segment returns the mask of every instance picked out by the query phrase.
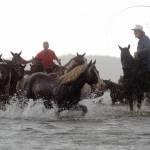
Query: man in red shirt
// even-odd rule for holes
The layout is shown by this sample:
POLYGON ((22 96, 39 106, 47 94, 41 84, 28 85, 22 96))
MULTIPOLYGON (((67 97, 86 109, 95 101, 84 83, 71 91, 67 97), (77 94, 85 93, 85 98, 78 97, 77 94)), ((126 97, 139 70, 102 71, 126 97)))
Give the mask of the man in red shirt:
POLYGON ((49 48, 49 43, 47 42, 43 42, 43 47, 44 49, 37 54, 36 57, 36 58, 40 60, 43 65, 44 68, 46 72, 52 72, 53 68, 57 65, 54 63, 54 60, 56 60, 60 66, 61 64, 61 63, 57 56, 56 56, 55 52, 50 49, 49 48))

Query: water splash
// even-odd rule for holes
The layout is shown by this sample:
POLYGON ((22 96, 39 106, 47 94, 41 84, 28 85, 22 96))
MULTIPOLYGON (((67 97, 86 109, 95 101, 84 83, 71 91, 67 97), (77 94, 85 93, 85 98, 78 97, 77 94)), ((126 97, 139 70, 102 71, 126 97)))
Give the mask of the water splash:
MULTIPOLYGON (((14 96, 11 100, 10 104, 7 104, 6 106, 6 110, 4 111, 0 110, 0 117, 10 118, 13 119, 22 118, 27 119, 32 118, 33 120, 33 118, 38 120, 43 119, 52 119, 56 118, 54 116, 54 109, 48 110, 44 108, 46 107, 44 107, 42 99, 36 100, 38 101, 33 101, 32 99, 28 99, 30 100, 24 104, 20 103, 21 100, 15 97, 14 96)), ((22 98, 22 102, 26 101, 26 99, 24 98, 22 98)))
MULTIPOLYGON (((11 100, 10 102, 11 103, 6 105, 6 111, 0 110, 0 118, 5 118, 18 119, 22 118, 23 119, 33 119, 40 120, 44 119, 49 120, 55 120, 57 119, 55 115, 56 107, 55 108, 50 110, 46 109, 45 108, 43 104, 43 100, 41 99, 36 100, 38 101, 34 101, 31 99, 27 100, 27 99, 23 97, 19 98, 18 98, 14 96, 11 100)), ((98 111, 100 110, 98 102, 99 99, 87 99, 81 102, 81 103, 87 106, 89 110, 88 114, 86 118, 89 117, 93 117, 91 116, 96 114, 93 114, 93 110, 95 110, 94 106, 95 107, 97 105, 96 109, 96 113, 97 112, 101 113, 98 111), (97 103, 96 102, 97 100, 97 103)), ((76 116, 76 117, 81 115, 81 112, 71 112, 65 111, 61 113, 61 116, 65 116, 69 117, 76 116)), ((101 103, 109 104, 108 99, 109 99, 107 94, 102 98, 103 100, 103 102, 101 103)))
MULTIPOLYGON (((0 118, 20 119, 24 119, 41 120, 55 121, 59 119, 55 116, 56 109, 57 111, 56 107, 53 109, 49 109, 51 110, 46 109, 43 104, 43 100, 41 99, 36 100, 38 101, 34 101, 31 99, 28 100, 24 98, 17 99, 19 98, 13 97, 9 105, 6 105, 6 110, 4 111, 0 110, 0 118)), ((64 119, 70 120, 70 119, 74 120, 78 119, 85 120, 100 120, 106 116, 114 118, 114 117, 125 116, 131 116, 131 113, 129 113, 127 106, 112 106, 111 104, 111 100, 109 94, 110 93, 105 93, 102 97, 94 99, 86 99, 82 101, 81 100, 81 104, 86 105, 88 109, 88 112, 85 117, 81 117, 81 112, 71 111, 65 111, 61 113, 61 117, 64 119)), ((136 112, 135 115, 137 115, 136 112)))

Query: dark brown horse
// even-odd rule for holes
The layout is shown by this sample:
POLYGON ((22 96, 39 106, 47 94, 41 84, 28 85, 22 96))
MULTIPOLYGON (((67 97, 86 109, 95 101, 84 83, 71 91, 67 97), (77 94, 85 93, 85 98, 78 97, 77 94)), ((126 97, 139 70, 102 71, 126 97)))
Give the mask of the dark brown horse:
POLYGON ((126 100, 127 98, 130 108, 130 110, 133 111, 133 105, 134 101, 137 101, 137 108, 140 109, 141 107, 141 102, 143 101, 144 97, 144 92, 145 92, 150 89, 150 84, 149 82, 150 78, 149 74, 142 65, 140 61, 140 60, 133 58, 131 54, 130 53, 129 48, 130 50, 130 45, 127 47, 123 48, 119 46, 119 47, 121 51, 121 61, 124 75, 123 76, 123 84, 125 92, 126 100))
POLYGON ((86 106, 80 105, 78 104, 81 99, 81 90, 85 83, 88 83, 90 86, 95 87, 95 85, 99 82, 100 78, 99 79, 99 74, 95 66, 95 61, 94 63, 90 62, 89 64, 83 64, 76 67, 69 72, 58 78, 54 73, 54 76, 50 76, 46 74, 42 73, 37 73, 32 76, 29 82, 27 93, 27 98, 31 98, 36 99, 40 97, 46 99, 45 103, 44 103, 46 107, 51 107, 51 101, 53 100, 56 105, 57 105, 58 109, 58 114, 62 111, 66 109, 68 110, 73 108, 80 108, 83 112, 84 115, 87 111, 87 110, 86 106))

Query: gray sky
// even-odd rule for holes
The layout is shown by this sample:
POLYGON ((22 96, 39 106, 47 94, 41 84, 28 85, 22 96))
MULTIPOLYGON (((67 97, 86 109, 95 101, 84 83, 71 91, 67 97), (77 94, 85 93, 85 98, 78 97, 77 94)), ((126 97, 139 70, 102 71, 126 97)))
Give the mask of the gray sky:
POLYGON ((42 50, 42 42, 46 40, 50 42, 50 48, 54 50, 58 56, 65 54, 71 53, 75 54, 78 50, 79 53, 87 52, 87 54, 100 55, 104 55, 119 56, 120 54, 119 50, 117 45, 125 46, 131 44, 132 54, 136 49, 137 39, 135 39, 131 29, 137 24, 143 25, 147 35, 150 35, 150 8, 135 8, 125 9, 128 7, 135 5, 150 5, 150 0, 81 0, 0 0, 0 52, 3 53, 4 57, 10 57, 9 51, 11 50, 15 52, 23 51, 22 56, 28 59, 35 55, 38 51, 42 50))

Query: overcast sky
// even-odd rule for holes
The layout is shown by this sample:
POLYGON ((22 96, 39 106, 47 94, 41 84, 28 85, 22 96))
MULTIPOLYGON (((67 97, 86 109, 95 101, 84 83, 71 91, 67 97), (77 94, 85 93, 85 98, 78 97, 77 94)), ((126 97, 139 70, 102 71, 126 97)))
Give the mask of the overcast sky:
POLYGON ((78 51, 80 53, 87 52, 87 54, 100 55, 104 55, 119 56, 120 54, 119 50, 117 45, 125 46, 131 44, 132 53, 136 50, 137 38, 136 40, 131 29, 137 24, 143 25, 147 35, 150 35, 150 8, 135 8, 125 9, 131 6, 138 5, 150 5, 150 0, 0 0, 0 52, 3 53, 4 57, 10 57, 9 51, 11 50, 15 52, 23 51, 22 56, 28 59, 35 55, 38 51, 42 50, 42 41, 49 41, 50 45, 50 48, 54 50, 58 56, 70 53, 74 54, 78 51))

